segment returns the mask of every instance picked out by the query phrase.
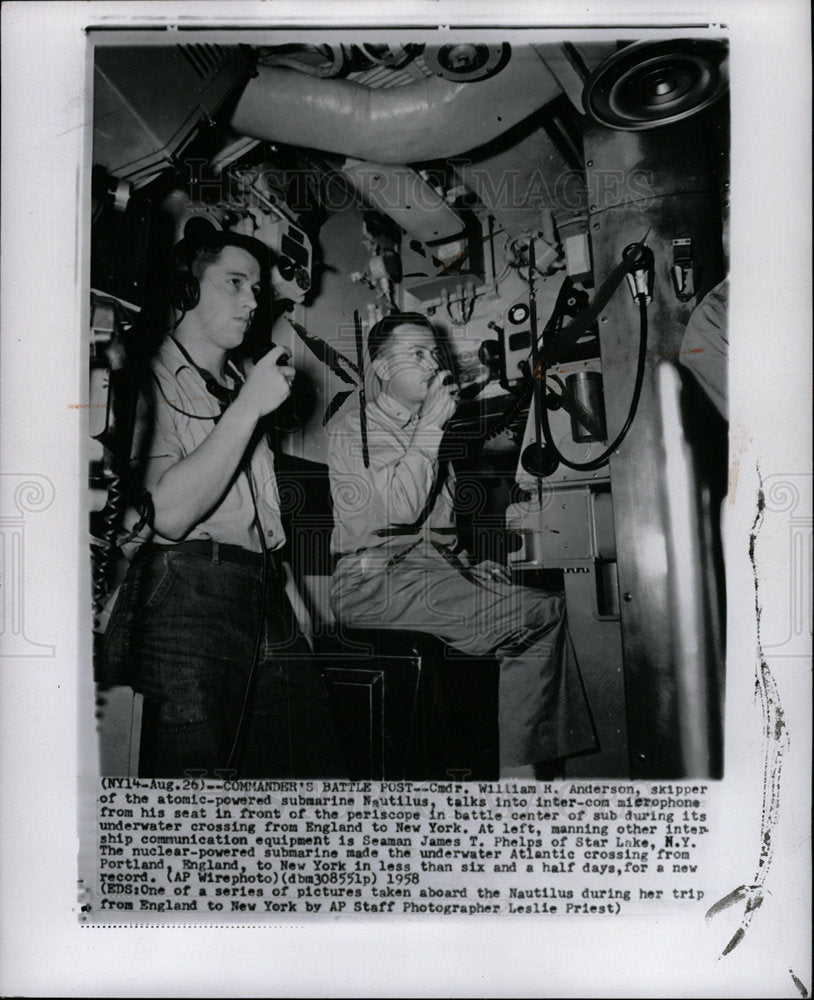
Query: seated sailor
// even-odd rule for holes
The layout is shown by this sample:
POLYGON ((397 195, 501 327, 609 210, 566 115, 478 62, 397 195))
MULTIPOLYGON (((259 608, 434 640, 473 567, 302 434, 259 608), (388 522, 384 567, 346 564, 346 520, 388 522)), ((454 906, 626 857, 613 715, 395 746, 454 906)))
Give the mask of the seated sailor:
POLYGON ((338 558, 332 585, 332 606, 338 620, 353 627, 415 630, 437 636, 459 651, 477 656, 494 655, 500 664, 498 717, 501 774, 533 775, 535 765, 595 749, 594 732, 566 623, 564 596, 512 584, 507 569, 489 561, 474 565, 457 540, 454 523, 454 475, 448 463, 438 459, 444 428, 456 408, 458 388, 441 365, 433 327, 418 313, 388 315, 370 330, 367 349, 380 392, 369 405, 346 413, 333 427, 328 457, 335 525, 331 545, 338 558))

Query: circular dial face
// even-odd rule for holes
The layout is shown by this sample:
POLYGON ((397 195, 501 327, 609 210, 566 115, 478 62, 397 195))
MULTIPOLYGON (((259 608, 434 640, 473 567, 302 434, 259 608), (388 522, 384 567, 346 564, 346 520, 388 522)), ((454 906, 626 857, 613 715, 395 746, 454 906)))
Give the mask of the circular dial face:
POLYGON ((529 317, 529 306, 525 303, 516 303, 509 309, 508 316, 509 322, 514 325, 520 325, 526 322, 529 317))

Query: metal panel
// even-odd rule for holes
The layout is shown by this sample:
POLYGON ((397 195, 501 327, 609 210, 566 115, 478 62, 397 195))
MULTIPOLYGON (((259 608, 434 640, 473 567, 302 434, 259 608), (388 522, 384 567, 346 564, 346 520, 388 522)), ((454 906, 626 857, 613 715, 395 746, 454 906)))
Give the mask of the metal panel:
POLYGON ((594 566, 588 572, 566 573, 564 577, 569 629, 598 740, 600 752, 568 759, 565 763, 565 778, 584 777, 620 777, 629 775, 628 738, 625 716, 625 695, 621 635, 619 622, 610 616, 602 617, 597 606, 598 566, 594 566))
POLYGON ((610 492, 597 484, 598 488, 593 486, 563 486, 545 489, 542 509, 536 499, 510 505, 506 512, 506 525, 509 531, 518 533, 523 539, 523 548, 510 556, 510 561, 520 567, 524 565, 539 567, 569 567, 573 564, 615 559, 615 546, 610 492))
POLYGON ((194 134, 194 129, 203 117, 213 113, 237 83, 248 77, 250 67, 238 48, 213 45, 180 45, 169 47, 98 47, 95 52, 94 121, 94 160, 105 167, 113 176, 129 179, 137 185, 145 183, 168 165, 194 134))
POLYGON ((391 218, 403 229, 423 242, 440 243, 450 240, 462 233, 465 223, 439 193, 415 171, 408 167, 348 159, 341 169, 361 195, 373 206, 391 218))
MULTIPOLYGON (((405 655, 396 655, 389 652, 388 635, 384 632, 382 642, 372 652, 369 661, 361 659, 357 650, 347 665, 340 666, 342 653, 329 653, 334 664, 324 670, 334 716, 348 759, 352 779, 385 780, 404 779, 410 769, 415 735, 417 696, 422 673, 422 655, 415 654, 403 640, 404 633, 392 633, 392 639, 401 637, 405 655), (387 652, 383 652, 381 645, 386 644, 387 652)), ((367 641, 377 642, 374 633, 359 633, 357 649, 361 649, 367 641)))
POLYGON ((330 695, 332 713, 343 745, 350 776, 354 779, 381 780, 384 776, 384 672, 376 669, 357 669, 329 668, 324 672, 330 695))
POLYGON ((105 689, 100 689, 97 694, 96 705, 97 730, 99 735, 99 773, 103 776, 138 776, 143 704, 143 696, 127 686, 117 686, 105 689))
MULTIPOLYGON (((659 364, 677 361, 684 330, 695 300, 682 304, 673 291, 670 275, 673 239, 690 237, 700 269, 699 298, 720 279, 720 219, 710 173, 704 161, 704 135, 697 119, 675 126, 633 134, 595 128, 586 137, 589 189, 592 193, 591 226, 597 282, 601 282, 619 260, 624 247, 648 234, 647 242, 655 257, 655 290, 648 312, 649 328, 647 367, 638 413, 627 439, 610 461, 618 558, 631 756, 635 776, 703 776, 716 772, 712 748, 717 738, 711 721, 706 733, 707 749, 690 748, 686 741, 685 715, 706 712, 702 694, 688 695, 686 684, 688 629, 695 635, 691 643, 704 676, 714 675, 719 667, 710 651, 716 647, 714 616, 701 605, 692 614, 682 612, 689 580, 704 577, 703 549, 694 543, 705 529, 697 508, 686 507, 685 537, 674 515, 675 484, 667 475, 666 435, 678 429, 669 426, 656 373, 659 364), (684 563, 680 573, 674 568, 677 548, 684 563)), ((637 308, 624 284, 614 295, 599 321, 609 437, 614 437, 626 417, 633 390, 639 321, 637 308)))

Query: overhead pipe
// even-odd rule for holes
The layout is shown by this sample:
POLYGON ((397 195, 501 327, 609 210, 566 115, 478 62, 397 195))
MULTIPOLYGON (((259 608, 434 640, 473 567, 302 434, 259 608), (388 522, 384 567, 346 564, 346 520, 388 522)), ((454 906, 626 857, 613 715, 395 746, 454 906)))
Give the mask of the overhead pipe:
POLYGON ((492 78, 474 83, 455 83, 436 76, 398 88, 372 89, 348 80, 314 78, 292 70, 258 66, 258 75, 249 81, 234 111, 230 126, 239 134, 389 164, 403 164, 456 156, 493 140, 562 93, 561 86, 531 47, 515 49, 507 66, 492 78))

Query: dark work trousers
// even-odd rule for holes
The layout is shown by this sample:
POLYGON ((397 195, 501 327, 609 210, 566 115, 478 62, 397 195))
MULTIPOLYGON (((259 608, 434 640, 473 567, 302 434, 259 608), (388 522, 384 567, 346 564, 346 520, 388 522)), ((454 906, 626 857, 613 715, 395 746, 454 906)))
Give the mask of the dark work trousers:
POLYGON ((498 717, 501 767, 530 764, 596 750, 595 735, 570 638, 567 632, 563 596, 496 581, 481 584, 473 582, 426 542, 388 559, 388 554, 372 549, 340 558, 334 574, 331 601, 337 620, 352 627, 411 630, 434 634, 462 652, 477 656, 494 655, 500 663, 498 717))
POLYGON ((346 774, 329 711, 325 688, 284 591, 283 572, 271 566, 268 577, 259 652, 252 685, 247 687, 261 616, 263 565, 239 563, 174 547, 154 547, 131 566, 127 581, 133 618, 128 645, 132 686, 145 697, 139 774, 144 777, 281 778, 336 778, 346 774), (242 717, 241 736, 230 766, 229 760, 242 717))

